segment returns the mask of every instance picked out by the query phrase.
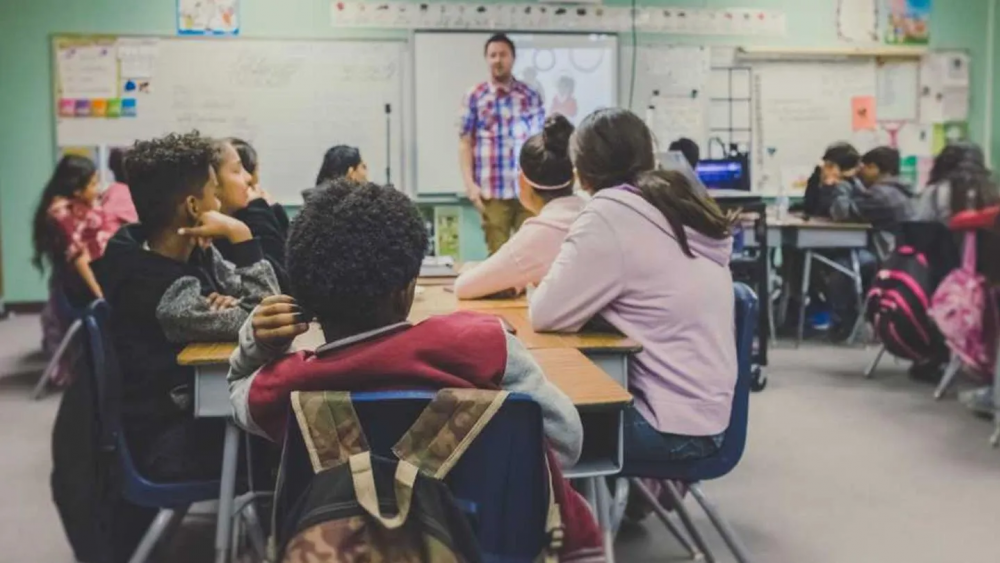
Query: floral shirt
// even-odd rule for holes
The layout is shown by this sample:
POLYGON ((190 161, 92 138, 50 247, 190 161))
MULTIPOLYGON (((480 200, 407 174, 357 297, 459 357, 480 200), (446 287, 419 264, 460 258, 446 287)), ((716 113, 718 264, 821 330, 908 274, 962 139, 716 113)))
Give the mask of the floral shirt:
POLYGON ((95 260, 103 255, 106 245, 116 231, 114 222, 108 221, 101 206, 97 204, 88 204, 79 199, 57 197, 48 208, 48 214, 52 222, 62 233, 66 242, 65 255, 67 262, 72 262, 85 253, 91 260, 95 260))

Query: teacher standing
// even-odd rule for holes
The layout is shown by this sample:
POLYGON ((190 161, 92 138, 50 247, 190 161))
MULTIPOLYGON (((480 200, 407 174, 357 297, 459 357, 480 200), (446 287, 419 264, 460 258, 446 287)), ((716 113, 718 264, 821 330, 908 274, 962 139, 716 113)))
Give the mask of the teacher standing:
POLYGON ((472 88, 465 97, 461 111, 459 157, 467 196, 480 213, 487 244, 491 256, 504 244, 530 214, 519 202, 518 167, 517 160, 522 145, 529 137, 543 129, 545 115, 542 97, 526 84, 515 79, 512 74, 516 53, 514 43, 504 34, 495 34, 487 40, 484 51, 490 72, 490 79, 472 88))

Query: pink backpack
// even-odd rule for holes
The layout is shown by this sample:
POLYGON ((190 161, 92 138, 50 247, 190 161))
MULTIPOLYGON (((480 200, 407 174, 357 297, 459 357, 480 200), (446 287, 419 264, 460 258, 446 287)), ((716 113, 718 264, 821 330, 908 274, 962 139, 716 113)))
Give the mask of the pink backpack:
POLYGON ((943 280, 933 296, 929 313, 944 336, 951 351, 959 357, 967 368, 979 375, 991 376, 997 357, 997 318, 996 303, 985 277, 976 272, 976 233, 970 230, 965 237, 962 265, 943 280))

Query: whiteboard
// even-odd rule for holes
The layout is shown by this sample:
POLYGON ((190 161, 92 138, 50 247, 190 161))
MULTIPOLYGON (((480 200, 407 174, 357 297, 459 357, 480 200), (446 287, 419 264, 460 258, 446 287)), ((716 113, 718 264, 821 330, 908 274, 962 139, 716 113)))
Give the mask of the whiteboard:
POLYGON ((877 91, 875 61, 824 62, 811 61, 762 63, 754 63, 754 123, 752 155, 752 179, 754 191, 775 195, 783 184, 790 195, 798 195, 803 187, 801 181, 815 168, 829 144, 843 141, 851 143, 862 153, 885 142, 884 131, 853 131, 852 99, 859 96, 875 96, 877 91))
POLYGON ((204 134, 219 137, 235 136, 250 142, 260 155, 261 186, 283 203, 301 204, 301 190, 313 186, 325 152, 332 145, 347 144, 359 147, 373 181, 385 182, 387 163, 391 165, 392 183, 405 188, 409 185, 404 154, 403 87, 410 80, 405 42, 272 40, 166 38, 154 40, 149 93, 136 93, 137 116, 133 118, 57 118, 56 135, 58 146, 123 146, 171 132, 184 132, 196 129, 204 134), (386 104, 390 104, 391 112, 387 129, 386 104))
MULTIPOLYGON (((489 78, 489 71, 484 58, 484 45, 491 33, 416 32, 413 40, 415 84, 414 90, 415 140, 413 147, 416 165, 416 185, 418 193, 464 193, 458 155, 459 123, 462 100, 473 87, 489 78)), ((577 103, 577 115, 568 117, 575 122, 597 109, 617 105, 618 73, 618 45, 616 36, 599 34, 515 34, 510 36, 518 49, 513 74, 536 89, 543 97, 547 113, 551 110, 560 77, 570 77, 574 84, 573 95, 577 103)))

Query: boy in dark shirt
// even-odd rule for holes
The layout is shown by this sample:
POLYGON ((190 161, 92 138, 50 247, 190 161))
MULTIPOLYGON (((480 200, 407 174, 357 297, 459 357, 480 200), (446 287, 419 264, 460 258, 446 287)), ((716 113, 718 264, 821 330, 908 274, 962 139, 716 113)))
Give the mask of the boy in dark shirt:
POLYGON ((900 156, 898 151, 890 147, 878 147, 865 154, 861 159, 862 164, 858 175, 864 185, 842 184, 836 186, 830 210, 831 217, 837 221, 870 223, 879 231, 875 239, 877 254, 885 258, 892 249, 893 239, 890 231, 900 223, 911 219, 913 212, 913 196, 909 184, 899 178, 900 168, 900 156))
POLYGON ((233 341, 255 305, 265 297, 279 292, 275 275, 246 224, 220 213, 216 177, 211 165, 213 143, 195 133, 140 142, 130 151, 126 166, 139 223, 123 227, 110 242, 103 258, 94 267, 112 311, 111 331, 122 373, 122 419, 125 436, 141 473, 155 482, 218 478, 224 425, 219 420, 192 419, 193 370, 177 365, 176 357, 186 344, 197 341, 233 341), (225 239, 232 244, 231 263, 224 260, 210 243, 214 239, 225 239))

